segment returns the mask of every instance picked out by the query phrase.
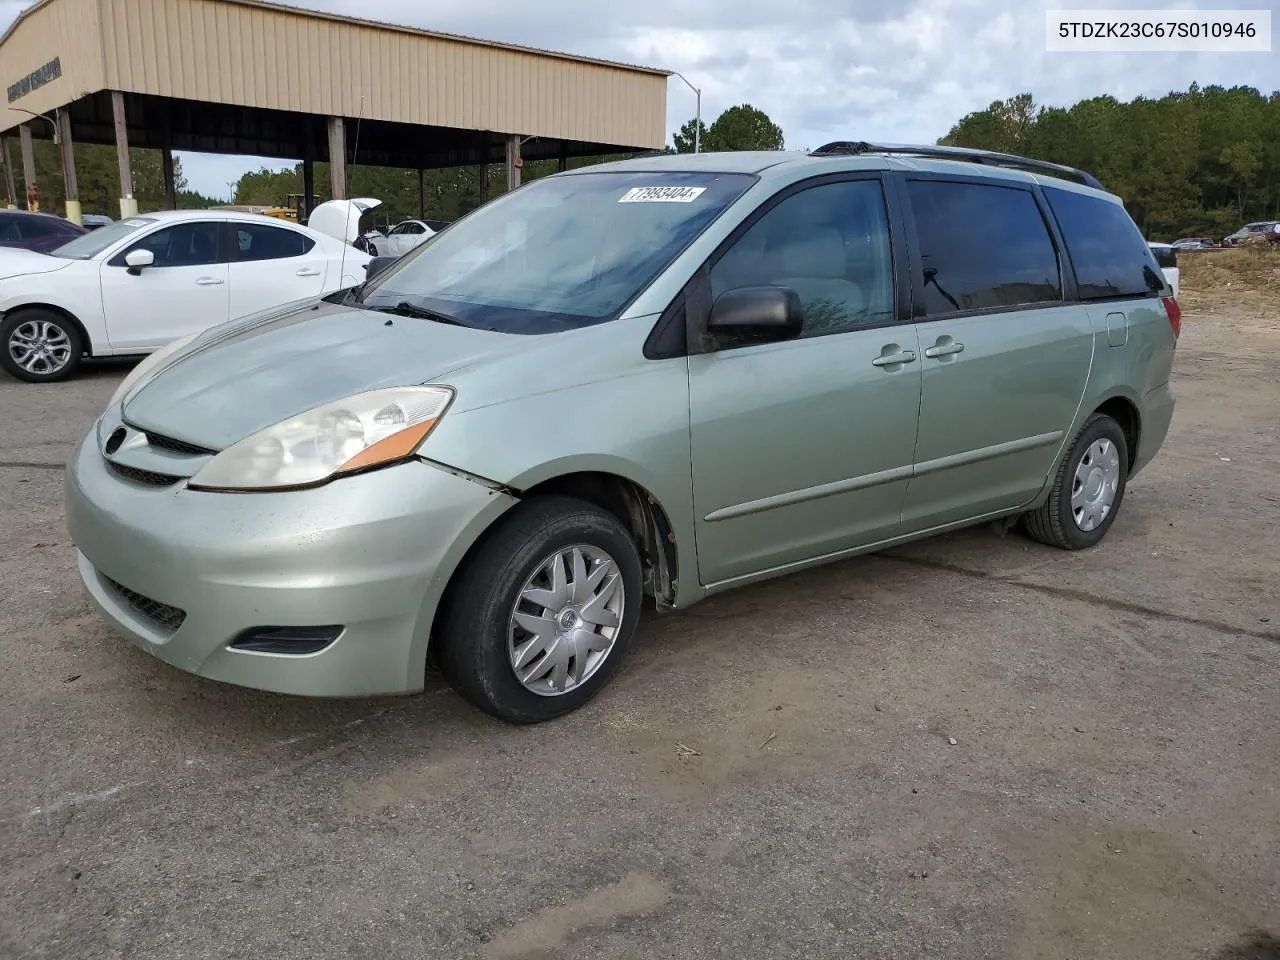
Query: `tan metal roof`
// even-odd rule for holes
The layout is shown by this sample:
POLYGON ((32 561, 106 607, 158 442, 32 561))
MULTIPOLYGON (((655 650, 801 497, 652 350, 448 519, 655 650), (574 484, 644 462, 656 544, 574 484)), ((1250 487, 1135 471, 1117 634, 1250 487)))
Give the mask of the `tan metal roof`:
POLYGON ((653 148, 664 145, 667 71, 312 11, 259 0, 43 0, 21 13, 0 40, 0 83, 9 95, 0 104, 0 131, 101 89, 270 109, 653 148))

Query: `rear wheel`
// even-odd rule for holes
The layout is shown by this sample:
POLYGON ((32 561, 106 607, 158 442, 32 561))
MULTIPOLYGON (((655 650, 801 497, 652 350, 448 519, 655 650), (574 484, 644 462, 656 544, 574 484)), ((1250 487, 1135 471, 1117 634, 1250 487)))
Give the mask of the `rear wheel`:
POLYGON ((68 376, 79 366, 83 351, 82 339, 76 325, 60 314, 40 308, 14 310, 0 324, 0 366, 16 378, 30 382, 46 382, 60 380, 68 376))
POLYGON ((609 682, 629 647, 638 619, 643 585, 640 558, 630 534, 614 516, 584 501, 563 497, 537 498, 516 506, 457 575, 435 636, 443 673, 466 698, 485 711, 512 723, 537 723, 570 712, 585 704, 609 682))
POLYGON ((1022 516, 1024 528, 1033 539, 1068 550, 1087 549, 1101 541, 1114 521, 1123 500, 1129 468, 1129 452, 1124 431, 1113 418, 1104 414, 1095 414, 1085 424, 1059 468, 1048 499, 1043 506, 1022 516))

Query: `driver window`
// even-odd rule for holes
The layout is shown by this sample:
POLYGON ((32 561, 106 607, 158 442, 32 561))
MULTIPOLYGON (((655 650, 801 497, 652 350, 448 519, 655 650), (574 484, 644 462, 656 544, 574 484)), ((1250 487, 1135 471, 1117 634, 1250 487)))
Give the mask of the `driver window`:
POLYGON ((217 246, 218 223, 214 222, 189 222, 158 230, 129 247, 130 251, 140 249, 150 250, 154 256, 154 267, 194 266, 218 263, 217 246))
POLYGON ((735 288, 758 285, 780 285, 795 290, 804 310, 803 335, 812 336, 893 321, 893 277, 889 232, 883 190, 879 179, 827 183, 798 192, 780 201, 743 233, 709 271, 713 298, 735 288))

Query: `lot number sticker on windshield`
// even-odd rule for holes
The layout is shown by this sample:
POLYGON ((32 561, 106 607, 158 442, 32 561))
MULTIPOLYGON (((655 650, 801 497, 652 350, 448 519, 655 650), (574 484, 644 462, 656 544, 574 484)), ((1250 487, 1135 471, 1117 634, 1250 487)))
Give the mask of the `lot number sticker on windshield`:
POLYGON ((664 202, 690 203, 705 191, 706 187, 693 187, 669 186, 667 187, 638 187, 630 189, 617 202, 622 203, 641 203, 664 202))

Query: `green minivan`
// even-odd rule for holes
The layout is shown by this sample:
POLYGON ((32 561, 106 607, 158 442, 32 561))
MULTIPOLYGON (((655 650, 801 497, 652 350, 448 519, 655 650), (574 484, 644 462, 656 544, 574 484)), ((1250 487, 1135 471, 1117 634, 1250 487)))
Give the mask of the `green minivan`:
POLYGON ((513 723, 543 721, 585 704, 621 666, 646 597, 660 610, 683 608, 713 594, 819 564, 985 521, 1019 521, 1029 537, 1072 551, 1097 545, 1114 523, 1128 482, 1162 447, 1175 406, 1169 380, 1181 320, 1176 298, 1123 204, 1087 173, 1024 158, 957 149, 836 143, 815 151, 652 156, 542 178, 492 201, 346 292, 233 321, 163 348, 130 372, 68 466, 68 522, 85 588, 105 617, 141 647, 184 671, 248 687, 317 697, 419 692, 434 665, 474 704, 513 723))

